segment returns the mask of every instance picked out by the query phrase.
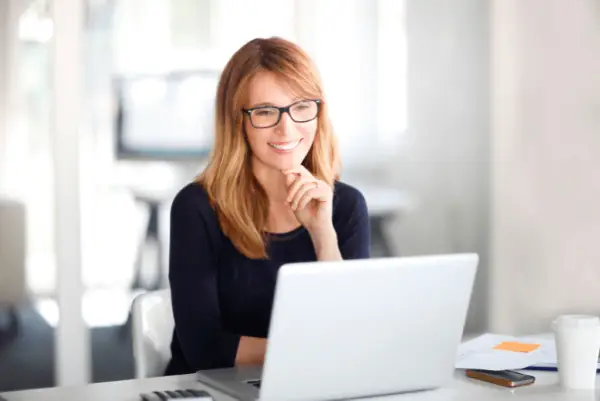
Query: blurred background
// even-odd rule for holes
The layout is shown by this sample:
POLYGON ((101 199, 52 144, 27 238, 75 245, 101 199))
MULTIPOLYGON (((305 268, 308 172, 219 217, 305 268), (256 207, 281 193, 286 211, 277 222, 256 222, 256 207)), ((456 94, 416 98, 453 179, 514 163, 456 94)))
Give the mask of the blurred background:
POLYGON ((167 286, 169 205, 176 192, 202 170, 211 147, 214 94, 220 71, 233 52, 251 38, 277 35, 299 43, 314 59, 323 78, 344 162, 342 179, 362 189, 369 205, 373 232, 373 256, 476 252, 482 257, 466 328, 467 332, 535 333, 548 331, 551 320, 561 312, 600 313, 600 73, 600 4, 597 0, 149 0, 0 0, 0 391, 134 378, 129 311, 135 295, 167 286))

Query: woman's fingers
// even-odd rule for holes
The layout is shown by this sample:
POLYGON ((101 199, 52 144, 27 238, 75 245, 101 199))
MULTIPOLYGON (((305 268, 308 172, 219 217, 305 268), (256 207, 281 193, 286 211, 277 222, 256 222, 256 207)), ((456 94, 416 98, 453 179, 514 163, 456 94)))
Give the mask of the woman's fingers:
POLYGON ((300 174, 294 173, 290 173, 285 175, 286 179, 286 186, 288 189, 289 191, 289 187, 296 181, 296 179, 300 177, 300 174))
POLYGON ((295 174, 306 177, 310 177, 314 178, 311 172, 307 170, 304 166, 298 166, 298 167, 286 170, 281 171, 285 175, 291 174, 295 174))
POLYGON ((294 195, 291 201, 290 206, 291 206, 293 210, 297 210, 301 199, 308 191, 310 191, 316 187, 315 181, 305 181, 299 188, 294 195))
POLYGON ((288 188, 288 195, 286 199, 294 211, 306 207, 311 200, 314 199, 321 201, 325 201, 330 197, 328 193, 332 191, 326 183, 315 178, 307 169, 302 166, 296 168, 283 171, 286 176, 286 181, 288 188))
POLYGON ((314 178, 310 177, 302 176, 296 176, 294 180, 290 186, 288 188, 287 202, 292 202, 298 192, 303 185, 312 181, 314 181, 314 178))
POLYGON ((331 190, 327 184, 322 181, 317 180, 303 184, 299 191, 297 193, 291 205, 294 210, 298 210, 302 209, 307 206, 309 202, 313 199, 319 201, 327 201, 331 196, 331 190))
POLYGON ((307 189, 303 194, 298 201, 297 207, 298 211, 306 207, 309 203, 311 201, 314 199, 318 199, 319 191, 319 190, 318 186, 311 186, 313 187, 307 189))

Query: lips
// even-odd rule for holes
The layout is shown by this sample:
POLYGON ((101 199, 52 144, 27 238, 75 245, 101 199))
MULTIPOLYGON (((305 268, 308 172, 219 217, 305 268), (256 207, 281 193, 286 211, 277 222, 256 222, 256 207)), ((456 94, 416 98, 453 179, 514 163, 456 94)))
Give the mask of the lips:
POLYGON ((269 146, 277 150, 284 151, 290 151, 294 149, 298 146, 301 141, 302 140, 296 140, 298 141, 284 142, 268 142, 269 146))

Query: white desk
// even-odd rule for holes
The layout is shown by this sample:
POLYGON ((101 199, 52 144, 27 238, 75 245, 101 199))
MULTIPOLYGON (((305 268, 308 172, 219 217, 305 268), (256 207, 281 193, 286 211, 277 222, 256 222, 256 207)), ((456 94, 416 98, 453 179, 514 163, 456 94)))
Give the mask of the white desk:
MULTIPOLYGON (((600 400, 600 391, 563 391, 558 385, 556 373, 546 372, 527 372, 537 377, 536 383, 530 386, 514 389, 508 389, 485 383, 465 378, 462 372, 457 371, 454 379, 448 387, 438 390, 383 397, 369 398, 368 401, 495 401, 503 400, 550 401, 587 401, 600 400)), ((189 375, 114 382, 95 384, 79 387, 54 388, 13 392, 1 394, 8 401, 140 401, 139 393, 144 392, 182 388, 206 389, 211 393, 216 401, 235 401, 234 399, 215 390, 208 388, 195 380, 195 375, 189 375)), ((597 382, 600 389, 600 378, 597 382)))

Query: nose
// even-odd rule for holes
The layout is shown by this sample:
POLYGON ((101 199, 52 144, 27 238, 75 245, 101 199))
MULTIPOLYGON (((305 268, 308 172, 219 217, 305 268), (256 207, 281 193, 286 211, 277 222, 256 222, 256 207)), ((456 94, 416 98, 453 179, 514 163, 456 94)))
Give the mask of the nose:
POLYGON ((291 134, 295 124, 288 113, 282 113, 280 120, 276 127, 276 133, 282 136, 287 136, 291 134))

